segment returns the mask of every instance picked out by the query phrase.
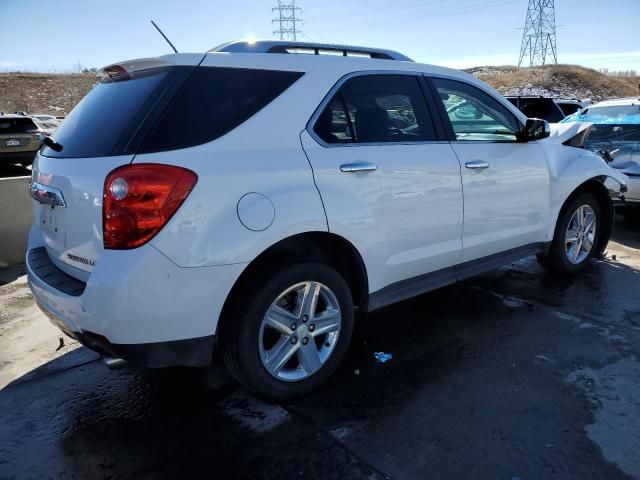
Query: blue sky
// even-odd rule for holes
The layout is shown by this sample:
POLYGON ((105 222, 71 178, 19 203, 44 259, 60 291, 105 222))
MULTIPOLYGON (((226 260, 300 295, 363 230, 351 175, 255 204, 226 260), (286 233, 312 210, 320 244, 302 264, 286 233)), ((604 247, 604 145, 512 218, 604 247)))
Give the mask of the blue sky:
MULTIPOLYGON (((79 63, 88 67, 98 67, 121 60, 165 54, 169 48, 148 21, 154 18, 180 51, 202 51, 229 40, 247 38, 272 38, 271 9, 277 0, 179 0, 0 0, 0 70, 65 71, 79 63)), ((461 68, 479 65, 516 64, 528 0, 295 0, 302 9, 304 40, 383 47, 399 50, 418 61, 461 68)), ((575 63, 591 67, 615 70, 640 69, 640 0, 556 0, 557 41, 560 63, 575 63)))

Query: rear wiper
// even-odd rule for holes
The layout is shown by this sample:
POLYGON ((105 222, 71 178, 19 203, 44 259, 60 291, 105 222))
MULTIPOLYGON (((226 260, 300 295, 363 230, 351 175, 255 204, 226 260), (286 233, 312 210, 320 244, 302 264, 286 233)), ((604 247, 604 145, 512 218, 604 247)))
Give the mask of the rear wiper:
POLYGON ((63 146, 62 145, 51 138, 47 136, 46 136, 42 139, 42 143, 53 150, 57 152, 61 152, 63 150, 63 146))

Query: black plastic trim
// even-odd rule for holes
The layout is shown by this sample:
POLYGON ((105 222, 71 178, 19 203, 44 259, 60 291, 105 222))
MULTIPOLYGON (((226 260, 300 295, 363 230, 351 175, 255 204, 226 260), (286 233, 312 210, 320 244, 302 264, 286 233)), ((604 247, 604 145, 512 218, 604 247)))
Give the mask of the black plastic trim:
POLYGON ((73 336, 85 346, 103 355, 108 355, 123 359, 135 366, 146 368, 157 368, 177 366, 200 367, 212 364, 215 341, 215 335, 172 341, 137 344, 119 344, 111 343, 106 337, 87 331, 80 332, 73 332, 73 336))
POLYGON ((443 287, 521 259, 533 254, 544 252, 547 244, 541 242, 526 245, 503 252, 467 262, 440 270, 397 282, 370 294, 368 305, 368 311, 372 311, 434 290, 443 287))
POLYGON ((45 247, 39 247, 28 251, 27 260, 30 270, 41 280, 48 285, 68 295, 74 296, 78 296, 82 295, 86 287, 85 283, 67 274, 54 265, 47 253, 45 247))

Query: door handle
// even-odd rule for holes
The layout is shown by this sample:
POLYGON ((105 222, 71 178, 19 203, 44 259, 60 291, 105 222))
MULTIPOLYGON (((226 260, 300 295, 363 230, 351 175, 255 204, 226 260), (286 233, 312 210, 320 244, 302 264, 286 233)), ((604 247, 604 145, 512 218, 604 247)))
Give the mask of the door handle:
POLYGON ((488 162, 480 160, 473 160, 475 161, 470 161, 465 163, 465 167, 469 169, 485 169, 489 168, 490 164, 488 162))
POLYGON ((375 164, 368 162, 355 162, 353 163, 349 163, 340 165, 340 169, 342 172, 351 173, 374 171, 378 168, 375 164))

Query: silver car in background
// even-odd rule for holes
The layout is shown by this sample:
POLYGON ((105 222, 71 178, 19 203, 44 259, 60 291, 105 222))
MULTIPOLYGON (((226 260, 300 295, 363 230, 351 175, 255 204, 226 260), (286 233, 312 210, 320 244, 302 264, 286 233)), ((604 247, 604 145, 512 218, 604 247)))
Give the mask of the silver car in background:
POLYGON ((565 118, 561 123, 576 121, 588 122, 593 124, 586 142, 586 148, 596 152, 606 149, 611 155, 610 166, 623 172, 629 179, 627 184, 628 190, 625 196, 627 205, 640 209, 640 97, 631 97, 629 98, 612 99, 590 105, 578 112, 565 118))

